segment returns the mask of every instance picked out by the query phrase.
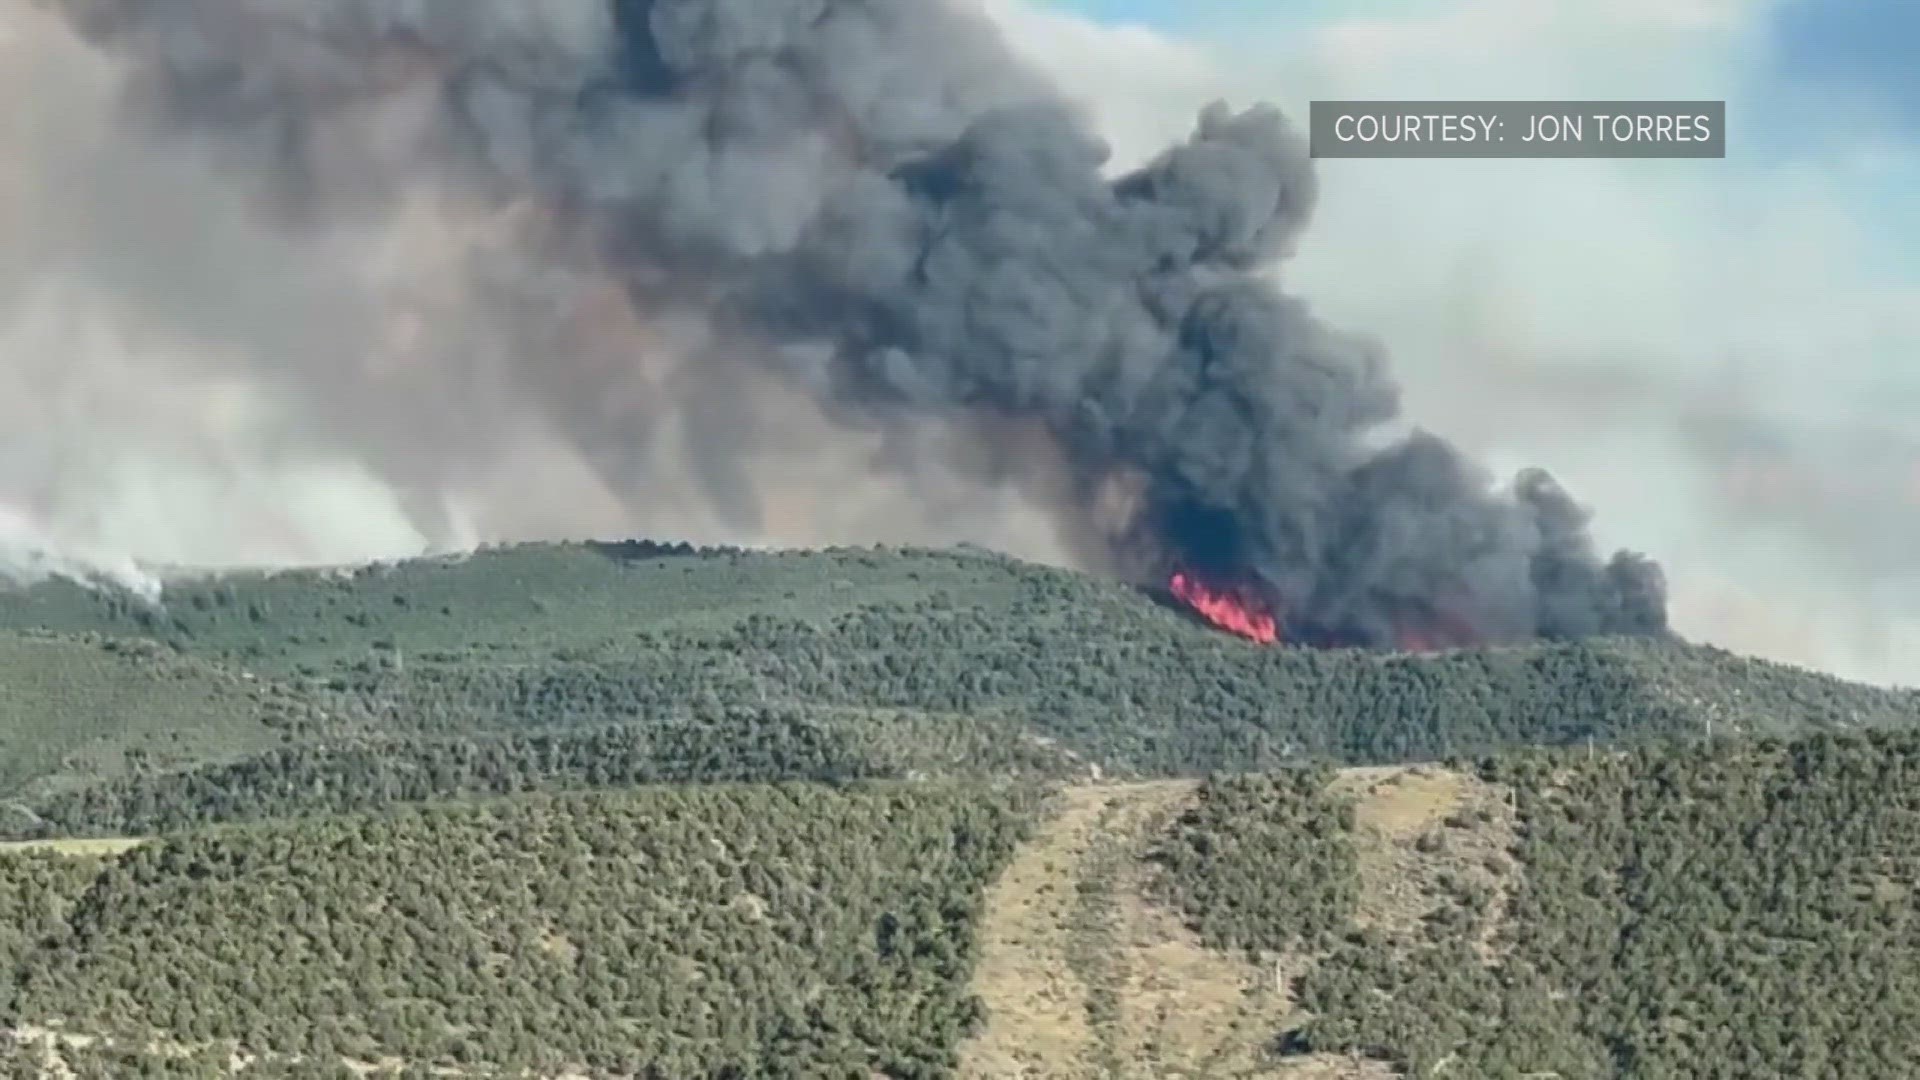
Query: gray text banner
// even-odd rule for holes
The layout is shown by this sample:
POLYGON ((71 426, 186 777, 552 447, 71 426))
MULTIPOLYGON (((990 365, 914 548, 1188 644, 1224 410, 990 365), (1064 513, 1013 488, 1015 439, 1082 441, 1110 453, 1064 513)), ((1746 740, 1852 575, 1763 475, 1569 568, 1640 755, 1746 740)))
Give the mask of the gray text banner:
POLYGON ((1310 108, 1310 150, 1315 158, 1725 158, 1725 101, 1313 101, 1310 108))

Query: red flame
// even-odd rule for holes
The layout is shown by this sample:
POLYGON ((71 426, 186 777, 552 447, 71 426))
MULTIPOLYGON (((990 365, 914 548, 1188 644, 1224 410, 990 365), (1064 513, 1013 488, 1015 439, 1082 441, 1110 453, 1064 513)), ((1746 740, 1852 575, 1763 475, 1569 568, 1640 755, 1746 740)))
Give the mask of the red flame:
MULTIPOLYGON (((1281 639, 1279 620, 1268 601, 1250 589, 1215 584, 1189 572, 1174 572, 1169 583, 1170 591, 1212 626, 1257 643, 1274 644, 1281 639)), ((1445 602, 1421 605, 1421 611, 1405 610, 1393 625, 1393 646, 1402 652, 1430 654, 1484 644, 1483 638, 1470 621, 1460 615, 1456 606, 1445 602)), ((1318 639, 1309 634, 1309 643, 1338 646, 1340 638, 1318 639)))
POLYGON ((1279 628, 1275 616, 1258 600, 1237 590, 1216 589, 1199 580, 1184 573, 1175 573, 1169 582, 1172 593, 1190 606, 1211 624, 1221 629, 1263 644, 1270 644, 1279 640, 1279 628))

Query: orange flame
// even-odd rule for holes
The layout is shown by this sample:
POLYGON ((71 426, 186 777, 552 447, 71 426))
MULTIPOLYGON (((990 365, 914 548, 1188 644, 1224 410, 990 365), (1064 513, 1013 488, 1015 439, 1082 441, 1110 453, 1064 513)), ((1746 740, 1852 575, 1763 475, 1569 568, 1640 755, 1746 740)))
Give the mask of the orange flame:
POLYGON ((1235 590, 1218 590, 1185 573, 1176 573, 1171 577, 1170 588, 1175 596, 1189 605, 1211 624, 1223 630, 1263 644, 1270 644, 1280 640, 1277 619, 1258 601, 1235 590))

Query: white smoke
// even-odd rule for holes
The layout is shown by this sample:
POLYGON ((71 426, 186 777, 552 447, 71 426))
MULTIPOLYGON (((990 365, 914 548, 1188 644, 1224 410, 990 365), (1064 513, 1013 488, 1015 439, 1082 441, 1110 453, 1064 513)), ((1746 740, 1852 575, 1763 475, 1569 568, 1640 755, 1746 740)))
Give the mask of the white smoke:
MULTIPOLYGON (((847 431, 795 396, 764 387, 710 410, 667 411, 649 431, 565 429, 594 404, 590 385, 560 414, 515 382, 514 365, 498 354, 504 315, 468 293, 463 262, 514 224, 430 199, 366 229, 292 238, 266 225, 246 188, 208 156, 149 144, 129 134, 115 65, 77 40, 59 19, 13 0, 0 1, 0 181, 0 572, 17 577, 88 567, 132 581, 146 568, 331 565, 466 549, 483 542, 639 535, 704 543, 770 544, 973 542, 1041 559, 1067 559, 1051 523, 986 464, 960 461, 939 424, 908 431, 847 431), (717 484, 693 466, 702 439, 754 444, 742 476, 717 484), (874 465, 915 450, 923 465, 910 477, 874 465), (456 350, 439 346, 451 326, 473 325, 456 350)), ((699 327, 642 325, 618 296, 585 316, 597 362, 640 369, 665 399, 686 352, 699 347, 699 327)), ((403 106, 369 118, 355 137, 396 138, 412 120, 403 106)), ((631 394, 648 382, 623 374, 604 383, 631 394)), ((647 402, 623 401, 609 416, 645 414, 647 402)))
MULTIPOLYGON (((956 465, 939 429, 851 433, 789 399, 751 401, 744 412, 668 417, 629 445, 605 447, 527 404, 498 365, 477 350, 459 381, 410 377, 409 320, 485 319, 467 296, 434 296, 435 266, 459 255, 487 225, 426 203, 398 229, 292 245, 256 225, 238 188, 202 161, 131 141, 119 119, 114 67, 23 0, 0 4, 0 282, 0 574, 100 573, 150 587, 149 567, 327 564, 459 549, 490 540, 627 535, 737 543, 970 542, 1059 561, 1068 548, 988 462, 956 465), (757 512, 742 514, 689 473, 689 446, 754 431, 745 477, 757 512), (932 466, 908 480, 871 464, 908 438, 932 466), (285 368, 339 375, 290 390, 285 368)), ((1600 540, 1651 551, 1672 573, 1678 629, 1737 648, 1876 680, 1920 681, 1920 591, 1886 538, 1912 537, 1920 498, 1892 480, 1835 502, 1834 492, 1862 479, 1849 441, 1862 426, 1903 430, 1913 371, 1885 364, 1920 345, 1920 295, 1874 283, 1861 268, 1861 225, 1817 173, 1737 181, 1713 164, 1326 162, 1321 210, 1289 279, 1336 321, 1385 338, 1416 417, 1494 460, 1544 463, 1597 508, 1600 540), (1771 502, 1742 501, 1731 488, 1745 441, 1767 444, 1801 471, 1771 502)), ((1199 104, 1218 97, 1275 100, 1297 113, 1312 97, 1737 97, 1750 3, 1608 5, 1464 0, 1445 16, 1365 21, 1223 46, 1097 26, 1016 0, 992 0, 987 7, 1035 62, 1097 111, 1124 167, 1185 133, 1199 104)), ((654 353, 608 360, 673 366, 672 327, 646 327, 654 353)), ((1876 457, 1920 461, 1920 445, 1896 435, 1876 457)))

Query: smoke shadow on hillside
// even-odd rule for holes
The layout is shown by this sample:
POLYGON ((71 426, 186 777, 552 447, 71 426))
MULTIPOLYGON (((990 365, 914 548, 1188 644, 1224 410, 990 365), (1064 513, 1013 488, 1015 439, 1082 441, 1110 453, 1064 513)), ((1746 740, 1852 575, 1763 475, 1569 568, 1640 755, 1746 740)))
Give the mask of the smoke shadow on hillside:
POLYGON ((631 539, 616 541, 588 541, 583 545, 586 549, 623 565, 669 558, 706 557, 739 553, 740 549, 718 548, 702 548, 687 542, 661 542, 643 539, 631 539))

